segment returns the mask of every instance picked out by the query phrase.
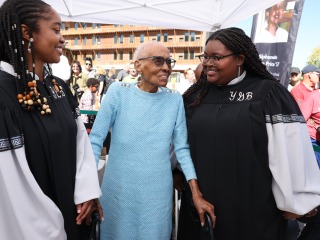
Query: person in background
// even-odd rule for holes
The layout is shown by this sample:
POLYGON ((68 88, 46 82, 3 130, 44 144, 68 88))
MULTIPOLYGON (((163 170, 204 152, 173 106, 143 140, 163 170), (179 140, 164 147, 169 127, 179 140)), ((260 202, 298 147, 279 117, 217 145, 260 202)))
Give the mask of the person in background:
POLYGON ((106 73, 107 73, 105 69, 101 66, 97 66, 96 69, 96 76, 99 81, 99 89, 97 95, 98 102, 100 103, 102 99, 102 97, 104 93, 104 89, 106 86, 106 80, 107 78, 106 73))
POLYGON ((182 96, 175 91, 165 88, 175 62, 170 56, 170 52, 163 44, 151 42, 139 45, 134 55, 135 67, 142 77, 139 83, 127 83, 115 82, 109 88, 99 110, 90 134, 90 138, 97 163, 98 162, 103 142, 107 135, 109 129, 112 128, 110 151, 102 185, 103 194, 101 201, 106 217, 101 226, 101 240, 109 239, 126 240, 131 239, 148 240, 152 239, 163 240, 170 240, 172 224, 172 178, 170 158, 170 144, 172 138, 175 148, 175 153, 192 191, 192 196, 197 210, 200 216, 200 220, 203 224, 205 211, 214 219, 212 205, 204 200, 199 189, 187 142, 187 133, 182 96))
POLYGON ((319 83, 319 76, 320 70, 317 66, 313 65, 307 65, 301 70, 303 78, 300 84, 294 86, 290 92, 300 107, 302 103, 315 89, 316 84, 319 83))
MULTIPOLYGON (((191 155, 196 170, 200 188, 204 198, 213 204, 216 217, 216 223, 214 229, 215 239, 234 240, 281 240, 285 238, 287 219, 294 219, 305 214, 309 216, 316 214, 316 209, 320 204, 320 174, 309 138, 305 122, 298 106, 288 91, 267 70, 260 58, 255 46, 249 37, 240 28, 227 28, 216 31, 207 39, 203 54, 199 58, 203 66, 203 76, 183 94, 186 112, 189 140, 191 155)), ((200 237, 201 227, 199 220, 193 216, 194 209, 189 195, 188 184, 185 184, 181 202, 178 236, 179 240, 196 240, 210 239, 200 237)))
POLYGON ((70 79, 66 82, 70 88, 71 91, 76 101, 79 101, 83 93, 86 89, 86 82, 88 78, 88 75, 82 72, 82 68, 80 62, 76 60, 72 62, 71 67, 71 75, 70 79))
POLYGON ((117 81, 116 69, 113 67, 112 66, 108 72, 108 77, 106 82, 106 86, 104 90, 104 94, 106 93, 109 87, 113 82, 117 81))
MULTIPOLYGON (((96 94, 99 88, 99 80, 98 80, 94 78, 89 78, 86 84, 87 84, 87 89, 82 96, 79 102, 79 109, 82 110, 95 110, 95 107, 97 98, 97 94, 96 94)), ((81 114, 82 119, 84 123, 89 123, 89 119, 87 114, 81 114)))
POLYGON ((175 89, 181 93, 182 95, 195 81, 195 76, 194 71, 190 68, 186 69, 185 69, 183 74, 184 76, 184 78, 180 78, 180 82, 177 82, 175 85, 175 89))
POLYGON ((90 57, 86 57, 85 60, 85 65, 84 74, 85 72, 88 76, 88 78, 96 78, 96 71, 93 67, 92 59, 90 57))
POLYGON ((195 81, 198 81, 200 78, 202 73, 203 67, 202 63, 201 63, 199 64, 198 64, 195 70, 195 81))
POLYGON ((301 79, 301 73, 299 68, 297 67, 292 67, 291 69, 289 85, 288 86, 288 90, 291 91, 293 87, 300 83, 301 79))
POLYGON ((139 78, 139 75, 136 69, 135 70, 134 62, 133 62, 129 64, 129 75, 127 75, 127 76, 123 78, 122 82, 127 83, 131 83, 138 82, 139 78))
POLYGON ((129 71, 129 64, 127 65, 125 65, 123 69, 119 71, 118 75, 117 73, 117 77, 116 79, 121 82, 127 75, 128 77, 129 71))
POLYGON ((89 139, 81 119, 78 114, 79 110, 70 90, 66 83, 52 74, 49 64, 59 62, 65 41, 61 34, 61 19, 58 13, 48 4, 39 0, 6 0, 0 7, 0 129, 0 215, 2 220, 0 226, 0 239, 13 240, 31 239, 36 240, 76 240, 83 239, 81 223, 90 215, 101 193, 93 154, 89 139))

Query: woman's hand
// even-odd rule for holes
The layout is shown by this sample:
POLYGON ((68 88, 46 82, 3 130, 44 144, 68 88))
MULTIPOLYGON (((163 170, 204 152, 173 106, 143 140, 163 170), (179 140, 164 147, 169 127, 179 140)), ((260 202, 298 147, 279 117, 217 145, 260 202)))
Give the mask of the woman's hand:
POLYGON ((318 209, 316 208, 312 210, 311 211, 304 215, 298 215, 294 213, 288 212, 283 212, 282 215, 285 219, 296 219, 302 217, 312 217, 316 215, 318 211, 318 209))
POLYGON ((99 213, 101 219, 103 220, 103 214, 102 209, 100 203, 98 199, 93 199, 86 202, 79 204, 76 205, 76 207, 78 215, 76 218, 76 224, 80 225, 86 218, 90 218, 90 216, 95 209, 97 209, 99 213))
POLYGON ((201 225, 203 226, 205 222, 205 218, 204 214, 207 213, 208 213, 212 221, 214 227, 216 222, 216 217, 214 213, 214 206, 210 203, 205 200, 202 196, 202 194, 199 189, 198 184, 196 179, 192 179, 188 181, 191 189, 193 202, 198 213, 200 218, 201 225))

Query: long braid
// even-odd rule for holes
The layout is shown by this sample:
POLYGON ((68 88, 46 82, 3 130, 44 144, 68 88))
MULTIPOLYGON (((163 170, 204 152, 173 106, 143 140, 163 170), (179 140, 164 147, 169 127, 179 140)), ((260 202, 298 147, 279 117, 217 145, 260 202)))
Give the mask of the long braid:
MULTIPOLYGON (((30 75, 28 70, 29 68, 27 60, 27 53, 24 45, 26 44, 23 38, 21 28, 21 24, 24 24, 29 27, 29 34, 32 38, 32 33, 40 31, 38 23, 41 18, 46 20, 50 18, 51 6, 44 2, 39 0, 6 0, 0 8, 0 60, 8 62, 13 66, 15 73, 17 92, 18 95, 26 96, 31 91, 27 84, 33 79, 30 75)), ((33 44, 31 43, 33 70, 34 73, 34 57, 33 44)))
MULTIPOLYGON (((241 54, 245 56, 243 68, 250 74, 261 77, 261 79, 266 79, 273 80, 277 81, 272 75, 266 68, 259 57, 258 51, 253 43, 250 38, 246 35, 242 29, 236 28, 228 28, 226 29, 222 29, 215 32, 207 39, 206 44, 207 45, 209 41, 215 40, 219 40, 223 44, 231 51, 236 54, 241 54)), ((207 90, 208 83, 206 79, 205 73, 192 87, 188 89, 183 96, 186 101, 194 93, 196 93, 196 97, 192 101, 192 103, 188 106, 194 106, 198 105, 206 94, 207 90)))
POLYGON ((16 73, 17 89, 18 93, 23 93, 28 91, 27 87, 27 83, 29 79, 27 58, 25 49, 23 45, 25 44, 23 40, 21 29, 21 23, 29 26, 31 35, 33 31, 38 31, 38 23, 39 19, 48 19, 47 13, 50 11, 50 6, 42 1, 36 0, 8 0, 1 6, 0 11, 1 22, 0 29, 1 36, 0 45, 0 49, 5 49, 5 52, 2 52, 0 56, 0 60, 8 61, 13 67, 16 73))

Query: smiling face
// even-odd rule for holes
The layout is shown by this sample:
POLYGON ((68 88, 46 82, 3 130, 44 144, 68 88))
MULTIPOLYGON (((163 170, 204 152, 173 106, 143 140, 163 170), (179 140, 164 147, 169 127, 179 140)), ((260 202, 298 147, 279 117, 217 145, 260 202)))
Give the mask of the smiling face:
POLYGON ((231 56, 226 57, 219 60, 213 60, 211 59, 203 64, 203 67, 206 72, 207 76, 207 81, 216 85, 226 85, 232 80, 238 76, 238 71, 240 66, 241 67, 244 61, 244 56, 240 54, 236 55, 231 55, 233 52, 226 47, 223 43, 218 40, 210 40, 205 47, 204 55, 209 56, 225 56, 229 55, 231 56))
MULTIPOLYGON (((135 67, 140 74, 141 72, 141 78, 140 89, 152 92, 156 92, 158 87, 164 87, 167 85, 168 79, 172 71, 169 67, 166 62, 161 66, 156 66, 152 58, 148 58, 143 60, 135 60, 135 67)), ((150 45, 147 45, 141 54, 140 58, 144 58, 154 56, 160 56, 166 59, 170 57, 170 53, 168 49, 161 45, 154 44, 150 45)))
POLYGON ((78 75, 80 72, 80 67, 77 63, 73 63, 72 66, 72 70, 74 74, 78 75))
POLYGON ((284 12, 285 5, 285 1, 284 1, 279 2, 279 3, 272 6, 267 13, 268 23, 269 24, 278 25, 282 19, 284 12))
POLYGON ((51 9, 50 15, 50 19, 40 19, 38 22, 38 27, 39 31, 31 33, 34 40, 33 45, 34 46, 35 62, 36 65, 42 65, 45 63, 57 63, 60 61, 60 57, 62 53, 63 46, 65 41, 60 32, 61 28, 61 18, 55 10, 51 9))

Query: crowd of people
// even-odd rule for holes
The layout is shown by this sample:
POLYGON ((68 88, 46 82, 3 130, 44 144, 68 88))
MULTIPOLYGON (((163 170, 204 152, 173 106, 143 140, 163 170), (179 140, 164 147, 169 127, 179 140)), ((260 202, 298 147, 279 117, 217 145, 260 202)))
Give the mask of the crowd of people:
POLYGON ((199 55, 199 65, 194 69, 188 67, 174 89, 168 88, 169 78, 176 63, 166 46, 158 42, 143 43, 135 50, 134 59, 119 72, 112 68, 107 72, 102 66, 93 66, 92 58, 86 58, 84 67, 76 60, 69 66, 71 74, 63 74, 64 79, 56 74, 55 65, 60 61, 65 40, 61 34, 61 18, 51 6, 40 0, 6 0, 0 8, 0 177, 0 217, 5 220, 0 225, 0 239, 69 240, 89 239, 88 225, 93 212, 97 211, 101 220, 101 240, 151 239, 170 240, 172 236, 173 188, 178 189, 181 195, 177 240, 210 240, 214 237, 218 240, 318 240, 320 235, 320 149, 320 92, 318 88, 320 69, 312 64, 301 69, 292 67, 289 91, 268 72, 250 38, 240 28, 228 28, 215 31, 206 40, 203 54, 199 55), (101 183, 98 178, 98 165, 107 136, 111 139, 106 168, 101 183), (98 110, 89 135, 84 126, 91 120, 87 114, 80 115, 80 110, 98 110), (208 222, 212 222, 212 229, 208 229, 208 222))

